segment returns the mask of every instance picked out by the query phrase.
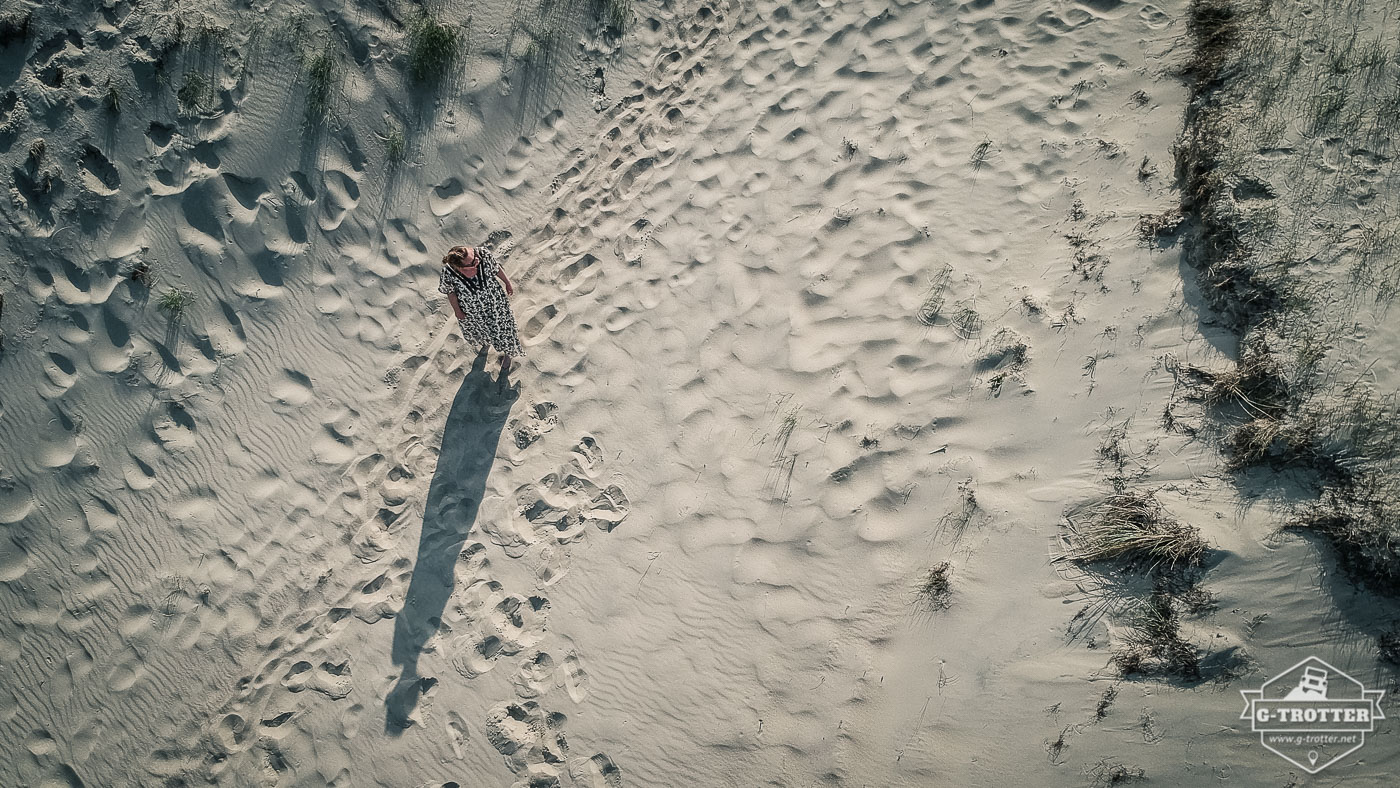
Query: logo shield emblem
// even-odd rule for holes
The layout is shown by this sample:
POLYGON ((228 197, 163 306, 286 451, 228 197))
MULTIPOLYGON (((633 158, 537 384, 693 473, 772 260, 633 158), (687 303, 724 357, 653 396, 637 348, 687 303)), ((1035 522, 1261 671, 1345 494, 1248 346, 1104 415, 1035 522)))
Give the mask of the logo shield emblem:
POLYGON ((1364 745, 1366 734, 1374 730, 1375 721, 1385 719, 1379 704, 1385 690, 1370 690, 1350 676, 1316 657, 1309 657, 1267 681, 1257 690, 1241 690, 1246 705, 1240 719, 1248 720, 1264 746, 1306 772, 1315 774, 1364 745))

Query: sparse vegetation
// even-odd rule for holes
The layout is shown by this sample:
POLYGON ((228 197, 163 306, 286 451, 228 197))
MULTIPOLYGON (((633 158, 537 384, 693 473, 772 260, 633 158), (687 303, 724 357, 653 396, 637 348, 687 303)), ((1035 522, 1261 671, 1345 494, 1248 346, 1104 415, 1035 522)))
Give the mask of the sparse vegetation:
POLYGON ((1226 426, 1221 446, 1231 470, 1265 467, 1284 472, 1272 478, 1282 485, 1312 484, 1317 497, 1295 507, 1289 525, 1326 536, 1342 566, 1376 590, 1400 594, 1400 421, 1394 399, 1395 376, 1373 376, 1371 364, 1390 350, 1371 335, 1364 321, 1384 322, 1386 309, 1400 291, 1400 257, 1393 199, 1380 199, 1368 176, 1348 162, 1322 164, 1329 149, 1356 150, 1378 161, 1395 159, 1400 100, 1400 65, 1394 40, 1374 35, 1376 9, 1351 0, 1341 0, 1334 13, 1316 18, 1304 6, 1260 0, 1193 0, 1187 24, 1194 48, 1185 74, 1193 91, 1185 131, 1175 153, 1183 188, 1182 209, 1195 227, 1187 237, 1188 259, 1196 268, 1206 300, 1242 337, 1235 369, 1223 372, 1185 368, 1177 375, 1197 390, 1226 426), (1264 157, 1281 154, 1287 168, 1264 157))
POLYGON ((995 373, 987 380, 993 395, 999 394, 1002 388, 1008 380, 1022 380, 1029 361, 1029 346, 1019 334, 1007 328, 1002 328, 997 331, 988 342, 983 353, 977 362, 977 368, 995 373))
POLYGON ((1117 698, 1118 690, 1116 686, 1110 686, 1102 695, 1096 707, 1094 715, 1096 721, 1101 721, 1107 717, 1110 710, 1117 698))
POLYGON ((411 23, 409 30, 408 71, 413 81, 423 83, 436 82, 448 75, 458 56, 461 42, 459 29, 440 23, 424 12, 411 23))
POLYGON ((193 294, 188 291, 178 288, 169 288, 162 292, 157 301, 157 306, 172 319, 180 317, 193 302, 193 294))
MULTIPOLYGON (((798 424, 798 417, 802 407, 799 403, 786 408, 774 434, 764 436, 761 442, 767 442, 771 436, 773 449, 768 465, 768 470, 765 480, 765 495, 770 499, 785 503, 790 496, 792 478, 795 468, 797 453, 788 449, 798 424)), ((849 473, 849 467, 834 472, 832 477, 840 481, 844 479, 843 473, 849 473)), ((782 395, 778 401, 779 408, 790 402, 791 395, 782 395)))
POLYGON ((994 368, 1008 366, 1019 368, 1025 366, 1028 362, 1029 347, 1024 338, 1010 329, 1002 328, 997 331, 988 342, 986 349, 978 361, 978 366, 984 368, 994 368))

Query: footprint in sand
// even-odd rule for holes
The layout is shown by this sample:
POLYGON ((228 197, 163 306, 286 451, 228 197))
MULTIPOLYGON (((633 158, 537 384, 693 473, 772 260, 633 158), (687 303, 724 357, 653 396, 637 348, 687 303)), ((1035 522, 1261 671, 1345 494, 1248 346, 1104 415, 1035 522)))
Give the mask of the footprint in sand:
POLYGON ((576 703, 580 703, 587 698, 590 690, 590 677, 583 667, 579 658, 576 654, 571 653, 561 663, 558 670, 559 680, 566 689, 571 699, 576 703))
POLYGON ((512 419, 507 425, 517 449, 523 450, 537 441, 545 434, 551 431, 556 424, 558 407, 553 402, 545 401, 532 404, 527 408, 525 417, 512 419))
POLYGON ((549 691, 555 672, 555 664, 552 656, 545 652, 536 651, 526 655, 520 664, 512 681, 518 697, 529 700, 538 697, 549 691))
MULTIPOLYGON (((18 523, 30 514, 35 508, 35 498, 29 487, 12 476, 0 471, 0 524, 9 524, 18 523)), ((117 518, 110 505, 99 499, 94 499, 83 507, 87 517, 89 530, 99 530, 103 525, 114 524, 117 518), (93 527, 94 518, 100 523, 98 529, 93 527), (88 507, 94 508, 94 512, 87 513, 88 507)))
POLYGON ((603 451, 592 436, 584 436, 572 451, 570 459, 556 471, 518 489, 514 497, 513 517, 507 527, 483 526, 493 539, 515 557, 522 555, 537 541, 552 541, 564 544, 581 539, 591 525, 605 532, 613 530, 626 518, 630 510, 630 500, 618 485, 601 486, 594 481, 603 463, 603 451))
POLYGON ((339 228, 345 218, 358 204, 360 197, 359 185, 353 177, 339 170, 328 170, 323 173, 323 188, 324 198, 320 203, 319 225, 323 231, 328 232, 339 228))
POLYGON ((533 314, 523 320, 521 325, 520 334, 522 342, 525 346, 530 346, 550 338, 554 330, 567 315, 567 310, 556 304, 549 303, 543 305, 533 314))
POLYGON ((276 402, 286 406, 297 407, 304 405, 313 398, 313 386, 309 377, 297 370, 285 369, 272 383, 269 392, 276 402))
POLYGON ((294 693, 310 689, 320 692, 333 700, 339 700, 349 695, 352 689, 352 684, 348 660, 338 663, 324 661, 315 667, 310 661, 301 660, 292 665, 282 679, 282 686, 294 693))
POLYGON ((559 289, 564 292, 586 295, 595 289, 602 267, 597 265, 598 259, 591 254, 585 253, 578 259, 567 263, 555 273, 554 278, 559 289))
POLYGON ((465 755, 465 747, 468 737, 468 728, 464 719, 456 711, 448 711, 445 727, 448 737, 448 741, 455 757, 461 760, 465 755))
POLYGON ((575 759, 569 763, 569 775, 576 785, 582 788, 619 788, 623 785, 621 771, 608 756, 599 753, 587 758, 575 759))
POLYGON ((552 764, 562 764, 568 748, 563 733, 563 726, 568 719, 565 714, 546 711, 533 701, 500 703, 488 712, 485 727, 485 735, 494 748, 505 757, 506 766, 517 774, 529 770, 533 779, 544 776, 541 772, 557 778, 552 764))
POLYGON ((506 594, 500 584, 494 581, 479 581, 454 595, 444 614, 444 621, 453 631, 462 633, 454 637, 449 648, 454 669, 466 678, 474 678, 490 670, 499 658, 513 656, 537 644, 544 636, 549 604, 544 597, 533 595, 527 598, 517 594, 506 594))

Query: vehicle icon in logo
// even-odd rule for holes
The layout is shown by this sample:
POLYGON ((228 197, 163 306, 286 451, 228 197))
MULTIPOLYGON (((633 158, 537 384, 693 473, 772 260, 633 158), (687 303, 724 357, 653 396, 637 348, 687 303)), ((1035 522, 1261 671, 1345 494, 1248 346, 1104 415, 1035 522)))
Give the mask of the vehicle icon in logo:
POLYGON ((1267 681, 1257 690, 1241 690, 1246 706, 1240 718, 1250 720, 1252 731, 1258 733, 1264 746, 1310 774, 1315 774, 1365 745, 1365 734, 1374 731, 1374 721, 1386 718, 1379 704, 1385 690, 1370 690, 1350 676, 1316 657, 1309 657, 1267 681))

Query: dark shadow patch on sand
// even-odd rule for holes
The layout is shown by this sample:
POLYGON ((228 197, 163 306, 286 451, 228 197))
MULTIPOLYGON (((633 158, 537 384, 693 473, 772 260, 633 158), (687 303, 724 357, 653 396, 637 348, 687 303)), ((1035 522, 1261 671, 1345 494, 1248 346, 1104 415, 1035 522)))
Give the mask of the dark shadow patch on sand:
POLYGON ((418 660, 425 644, 437 631, 454 585, 458 556, 475 524, 502 431, 519 390, 505 387, 485 370, 486 354, 479 354, 459 388, 446 421, 440 454, 428 494, 416 562, 401 611, 396 615, 391 660, 404 669, 386 700, 385 731, 396 736, 411 724, 409 719, 423 693, 437 683, 436 679, 418 675, 418 660))

